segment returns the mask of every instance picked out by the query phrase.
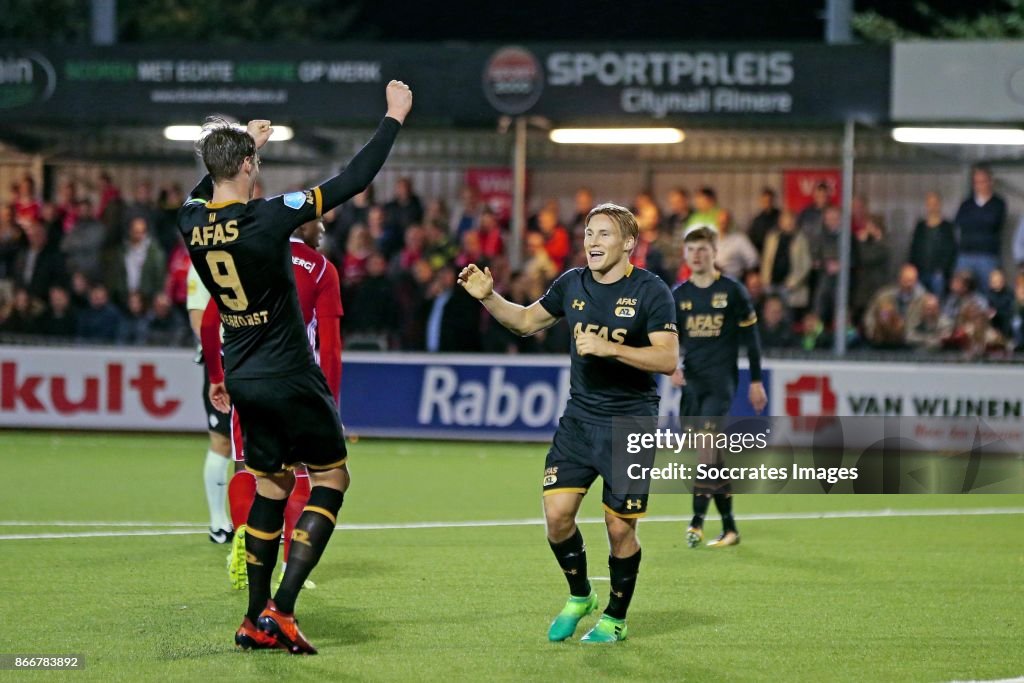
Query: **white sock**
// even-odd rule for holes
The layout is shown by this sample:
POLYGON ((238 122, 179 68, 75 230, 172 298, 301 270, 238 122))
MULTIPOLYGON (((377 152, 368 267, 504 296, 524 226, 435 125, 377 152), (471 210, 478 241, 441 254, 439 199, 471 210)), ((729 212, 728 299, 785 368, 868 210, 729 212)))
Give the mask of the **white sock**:
POLYGON ((208 449, 204 467, 204 481, 210 517, 210 527, 216 530, 232 528, 226 510, 227 484, 227 475, 230 459, 208 449))

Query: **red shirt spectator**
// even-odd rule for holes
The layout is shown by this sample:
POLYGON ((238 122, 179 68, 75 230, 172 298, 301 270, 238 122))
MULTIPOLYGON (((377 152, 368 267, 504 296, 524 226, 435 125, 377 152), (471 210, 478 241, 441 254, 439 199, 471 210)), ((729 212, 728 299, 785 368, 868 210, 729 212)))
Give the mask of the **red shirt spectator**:
POLYGON ((545 241, 545 248, 550 258, 558 271, 562 271, 570 251, 570 244, 568 232, 560 223, 556 212, 551 207, 547 207, 538 212, 538 225, 545 241))
POLYGON ((165 292, 175 306, 184 306, 187 299, 187 277, 190 264, 190 259, 188 251, 183 241, 179 240, 171 254, 168 263, 168 271, 165 286, 165 292))

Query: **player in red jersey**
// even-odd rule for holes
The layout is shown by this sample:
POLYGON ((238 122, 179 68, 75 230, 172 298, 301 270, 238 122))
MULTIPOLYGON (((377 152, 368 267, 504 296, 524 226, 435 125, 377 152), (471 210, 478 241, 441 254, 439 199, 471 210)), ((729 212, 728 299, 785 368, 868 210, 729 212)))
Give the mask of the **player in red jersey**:
MULTIPOLYGON (((300 226, 290 240, 292 263, 299 303, 309 342, 337 405, 339 405, 340 391, 342 339, 340 333, 340 319, 343 315, 338 274, 333 264, 316 250, 324 232, 322 220, 316 219, 300 226)), ((245 523, 256 493, 256 480, 254 475, 239 465, 228 486, 228 498, 235 535, 228 561, 229 578, 233 588, 241 590, 247 587, 245 544, 245 523)), ((203 351, 212 382, 222 381, 223 371, 221 360, 220 319, 216 304, 212 299, 204 314, 201 329, 203 351)), ((309 477, 305 466, 299 466, 294 471, 296 482, 285 509, 285 517, 283 562, 278 582, 284 573, 289 554, 293 528, 309 499, 310 491, 309 477)), ((237 411, 231 410, 232 455, 236 463, 245 463, 241 425, 237 411)), ((304 587, 312 589, 316 585, 307 579, 304 587)))

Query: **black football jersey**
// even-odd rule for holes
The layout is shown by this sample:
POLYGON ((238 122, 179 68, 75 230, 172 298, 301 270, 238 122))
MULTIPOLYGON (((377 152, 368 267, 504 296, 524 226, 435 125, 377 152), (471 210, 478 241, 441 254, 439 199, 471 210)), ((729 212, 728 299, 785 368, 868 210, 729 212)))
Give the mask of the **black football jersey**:
POLYGON ((571 331, 570 351, 571 361, 570 397, 564 415, 586 421, 608 424, 608 418, 615 416, 651 416, 657 414, 659 399, 653 374, 630 366, 614 359, 590 356, 582 357, 576 353, 574 338, 580 333, 592 332, 615 343, 633 347, 650 347, 649 333, 659 331, 677 332, 670 289, 662 280, 648 271, 630 265, 626 276, 612 284, 601 284, 595 281, 589 267, 571 269, 559 277, 540 300, 540 304, 554 317, 565 317, 571 331))
POLYGON ((740 340, 739 330, 757 324, 756 314, 745 287, 734 279, 720 273, 708 287, 700 288, 689 279, 678 285, 672 292, 680 338, 680 345, 686 375, 703 378, 713 378, 736 374, 740 340))

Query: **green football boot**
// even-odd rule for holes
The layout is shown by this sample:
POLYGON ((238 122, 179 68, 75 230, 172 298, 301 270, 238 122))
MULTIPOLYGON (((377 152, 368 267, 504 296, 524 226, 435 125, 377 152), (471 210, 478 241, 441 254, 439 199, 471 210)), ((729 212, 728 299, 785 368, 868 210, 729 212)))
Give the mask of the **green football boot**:
POLYGON ((548 639, 552 642, 560 642, 569 638, 573 635, 580 620, 597 609, 598 603, 596 593, 592 591, 589 596, 585 597, 570 596, 562 610, 556 617, 549 628, 548 639))
POLYGON ((227 558, 227 567, 229 579, 232 588, 236 590, 244 590, 248 587, 245 541, 246 525, 241 525, 234 533, 231 546, 231 550, 227 558))
POLYGON ((627 628, 625 620, 616 619, 604 614, 595 626, 586 634, 582 637, 581 642, 590 643, 608 643, 625 640, 627 636, 627 628))

